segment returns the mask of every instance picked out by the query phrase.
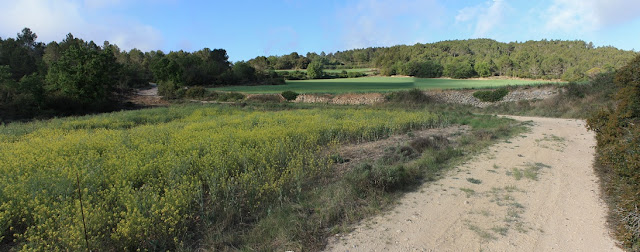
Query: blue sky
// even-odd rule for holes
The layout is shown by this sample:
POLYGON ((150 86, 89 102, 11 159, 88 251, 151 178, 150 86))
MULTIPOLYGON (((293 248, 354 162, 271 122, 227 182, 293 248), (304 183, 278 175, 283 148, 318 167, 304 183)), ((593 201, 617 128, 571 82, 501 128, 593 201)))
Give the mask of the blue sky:
POLYGON ((302 54, 309 52, 332 52, 354 48, 435 42, 445 40, 480 38, 489 38, 504 42, 547 39, 584 40, 599 46, 611 45, 623 49, 640 49, 640 0, 491 0, 487 1, 437 0, 276 0, 266 1, 240 0, 232 1, 132 0, 0 0, 0 38, 14 37, 24 27, 30 27, 42 42, 60 41, 70 32, 75 36, 101 44, 105 39, 127 50, 137 48, 144 51, 160 49, 166 52, 173 50, 195 51, 205 47, 226 49, 232 61, 246 60, 262 55, 280 55, 295 52, 302 54))

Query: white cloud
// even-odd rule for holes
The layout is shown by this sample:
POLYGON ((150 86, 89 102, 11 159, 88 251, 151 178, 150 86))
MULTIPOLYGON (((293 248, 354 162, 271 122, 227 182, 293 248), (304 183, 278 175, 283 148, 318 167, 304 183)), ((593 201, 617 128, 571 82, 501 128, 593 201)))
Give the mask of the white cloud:
POLYGON ((407 41, 414 41, 418 38, 423 37, 429 27, 438 27, 442 25, 444 9, 436 0, 362 0, 349 4, 338 10, 336 22, 340 28, 344 45, 349 48, 360 48, 374 46, 389 46, 404 43, 407 41))
POLYGON ((640 1, 634 0, 611 0, 607 1, 597 0, 553 0, 551 5, 542 16, 548 20, 545 26, 546 29, 552 31, 573 31, 586 32, 599 30, 613 25, 617 25, 623 23, 636 19, 640 17, 640 1))
POLYGON ((112 6, 118 5, 118 4, 122 3, 122 0, 84 0, 84 5, 89 8, 96 9, 112 6))
POLYGON ((139 23, 135 20, 129 20, 125 17, 119 17, 109 16, 108 11, 98 9, 119 4, 120 0, 87 0, 83 2, 76 0, 0 0, 0 6, 4 6, 0 11, 0 34, 4 37, 13 37, 25 27, 28 27, 38 35, 38 40, 47 43, 51 41, 60 41, 65 38, 66 34, 71 33, 76 37, 86 40, 93 40, 96 44, 101 45, 103 41, 107 40, 125 50, 136 48, 146 51, 147 50, 159 49, 163 41, 161 33, 151 26, 139 23))
POLYGON ((512 9, 505 0, 494 0, 493 1, 487 2, 483 4, 471 7, 466 7, 458 11, 458 15, 455 16, 456 23, 469 23, 474 22, 469 26, 474 28, 473 37, 486 37, 494 31, 497 27, 501 26, 504 22, 505 15, 512 10, 512 9))

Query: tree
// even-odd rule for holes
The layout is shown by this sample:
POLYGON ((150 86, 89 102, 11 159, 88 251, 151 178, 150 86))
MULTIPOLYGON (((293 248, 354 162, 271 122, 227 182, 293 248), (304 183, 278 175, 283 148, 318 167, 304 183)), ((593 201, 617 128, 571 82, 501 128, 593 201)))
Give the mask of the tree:
POLYGON ((480 77, 487 77, 491 76, 491 68, 490 64, 484 61, 480 62, 479 62, 474 65, 474 69, 480 77))
POLYGON ((469 60, 466 60, 462 61, 455 61, 445 65, 444 70, 444 75, 453 78, 460 78, 458 79, 470 78, 474 76, 476 74, 472 65, 470 61, 469 60))
POLYGON ((307 70, 307 75, 309 79, 315 79, 322 78, 324 75, 323 69, 323 65, 321 61, 319 60, 315 60, 308 65, 307 70))
POLYGON ((233 65, 232 70, 233 73, 235 77, 240 83, 244 83, 257 80, 256 79, 256 72, 255 70, 250 64, 243 61, 240 61, 233 65))
POLYGON ((90 108, 98 109, 106 105, 112 96, 113 85, 116 83, 120 64, 117 63, 112 51, 110 49, 99 51, 84 47, 79 47, 74 45, 62 54, 59 60, 53 63, 46 77, 49 91, 56 92, 74 102, 90 108))

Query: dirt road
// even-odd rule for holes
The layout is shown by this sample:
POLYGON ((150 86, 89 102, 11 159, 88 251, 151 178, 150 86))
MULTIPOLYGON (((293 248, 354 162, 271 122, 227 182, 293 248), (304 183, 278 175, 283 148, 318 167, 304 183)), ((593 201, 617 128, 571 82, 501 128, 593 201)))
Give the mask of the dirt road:
POLYGON ((610 236, 605 226, 606 207, 600 198, 597 179, 592 167, 594 156, 594 134, 585 130, 585 121, 560 119, 513 117, 518 120, 533 121, 532 131, 493 146, 487 151, 453 170, 444 178, 434 183, 426 184, 415 192, 406 194, 400 204, 386 214, 363 221, 350 233, 333 237, 326 248, 330 251, 621 251, 610 236))

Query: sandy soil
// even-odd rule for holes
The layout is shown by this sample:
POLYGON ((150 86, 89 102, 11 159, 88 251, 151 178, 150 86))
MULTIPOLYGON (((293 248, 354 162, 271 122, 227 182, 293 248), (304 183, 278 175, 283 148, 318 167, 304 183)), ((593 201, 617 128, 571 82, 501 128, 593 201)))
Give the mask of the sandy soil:
POLYGON ((512 117, 519 120, 532 120, 534 125, 530 132, 491 147, 484 153, 454 169, 444 178, 434 183, 427 183, 415 192, 407 194, 396 207, 384 215, 365 220, 355 227, 351 233, 338 235, 330 239, 327 249, 331 251, 621 251, 609 234, 605 224, 606 205, 600 199, 597 179, 592 168, 594 157, 594 134, 585 130, 585 121, 560 119, 512 117))

